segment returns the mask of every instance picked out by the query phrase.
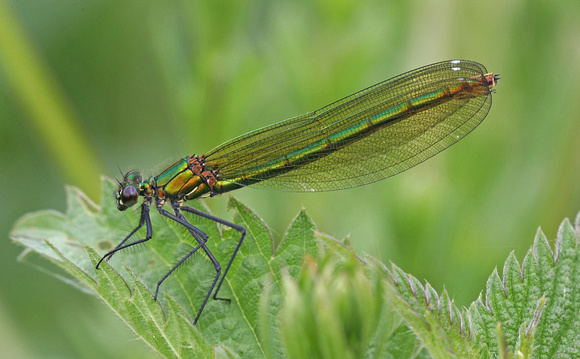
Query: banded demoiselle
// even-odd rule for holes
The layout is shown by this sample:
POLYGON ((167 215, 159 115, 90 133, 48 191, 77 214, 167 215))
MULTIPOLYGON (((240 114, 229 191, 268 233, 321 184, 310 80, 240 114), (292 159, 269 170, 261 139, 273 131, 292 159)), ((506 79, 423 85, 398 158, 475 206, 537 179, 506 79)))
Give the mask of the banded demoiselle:
POLYGON ((213 196, 248 186, 284 191, 311 192, 337 190, 368 184, 397 174, 429 158, 457 142, 479 125, 489 112, 491 105, 491 94, 499 78, 479 63, 465 60, 454 60, 436 63, 410 71, 353 94, 318 110, 259 129, 233 139, 202 155, 190 155, 183 158, 157 176, 144 179, 140 172, 132 171, 125 174, 116 194, 118 209, 123 211, 137 203, 140 195, 143 199, 139 224, 116 248, 105 254, 99 263, 121 250, 150 240, 153 233, 150 217, 150 207, 155 199, 155 206, 159 213, 185 227, 198 244, 158 282, 155 295, 156 300, 161 283, 189 257, 201 248, 214 265, 216 274, 193 323, 196 324, 215 287, 214 300, 230 300, 216 296, 243 241, 246 231, 243 227, 185 205, 188 200, 213 196), (234 229, 240 233, 240 238, 223 274, 220 264, 206 245, 208 235, 187 221, 182 212, 188 212, 211 220, 234 229), (126 243, 144 224, 146 228, 146 238, 126 243), (165 202, 170 202, 173 214, 163 208, 165 202))

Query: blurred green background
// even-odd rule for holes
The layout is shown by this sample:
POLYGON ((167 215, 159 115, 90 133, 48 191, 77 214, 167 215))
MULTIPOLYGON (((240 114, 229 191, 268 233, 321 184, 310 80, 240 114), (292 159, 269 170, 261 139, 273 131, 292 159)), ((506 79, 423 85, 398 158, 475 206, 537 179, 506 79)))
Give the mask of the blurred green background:
MULTIPOLYGON (((0 215, 0 345, 2 357, 57 358, 136 357, 153 356, 99 301, 28 265, 16 261, 21 249, 7 238, 12 224, 25 213, 50 208, 65 211, 64 184, 76 185, 100 202, 100 174, 119 177, 119 170, 139 169, 154 175, 183 155, 203 152, 247 131, 316 109, 363 88, 406 71, 438 61, 458 58, 477 60, 501 76, 488 118, 471 135, 435 158, 393 178, 364 187, 321 194, 295 194, 246 189, 233 193, 265 219, 278 241, 293 217, 304 206, 320 230, 341 239, 349 234, 356 249, 392 262, 441 291, 445 287, 460 306, 466 306, 479 295, 494 267, 500 268, 511 250, 522 261, 540 225, 552 242, 562 217, 574 217, 580 208, 580 1, 387 1, 321 0, 310 2, 280 1, 0 1, 0 187, 3 193, 0 215)), ((232 218, 226 210, 227 196, 206 201, 216 215, 232 218)))

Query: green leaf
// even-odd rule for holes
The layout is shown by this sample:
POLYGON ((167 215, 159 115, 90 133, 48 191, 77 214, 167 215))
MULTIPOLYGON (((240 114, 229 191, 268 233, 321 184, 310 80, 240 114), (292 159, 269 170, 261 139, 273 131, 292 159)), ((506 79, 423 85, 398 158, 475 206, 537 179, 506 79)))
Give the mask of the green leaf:
POLYGON ((487 281, 485 296, 481 295, 468 309, 459 310, 445 290, 440 296, 427 282, 424 286, 415 278, 391 263, 390 270, 377 260, 370 258, 375 268, 387 278, 394 288, 391 304, 396 308, 434 357, 487 358, 517 358, 547 357, 577 358, 580 351, 578 316, 580 312, 580 251, 578 247, 578 235, 580 224, 580 213, 574 229, 567 219, 560 225, 553 252, 544 234, 539 229, 533 245, 520 266, 513 252, 508 257, 503 268, 503 279, 495 269, 487 281))
MULTIPOLYGON (((365 268, 365 263, 347 246, 317 231, 304 210, 297 215, 276 248, 269 229, 255 213, 233 198, 229 201, 229 207, 234 210, 234 222, 246 228, 247 234, 220 292, 220 296, 231 299, 230 303, 210 299, 196 327, 191 324, 215 276, 215 269, 203 254, 195 255, 168 278, 162 285, 158 302, 152 299, 156 284, 172 266, 196 245, 190 234, 172 221, 152 212, 153 238, 140 248, 117 252, 109 262, 102 262, 98 270, 94 269, 102 255, 119 243, 139 221, 138 213, 131 211, 119 212, 108 194, 113 193, 116 184, 103 178, 102 207, 97 206, 76 188, 67 187, 68 206, 65 215, 49 210, 24 216, 15 225, 10 238, 26 247, 24 258, 32 260, 30 253, 37 253, 55 263, 75 279, 76 286, 95 294, 134 331, 137 337, 162 356, 169 358, 245 357, 260 358, 302 357, 295 344, 298 339, 306 352, 313 357, 323 346, 328 349, 323 357, 381 357, 426 357, 426 352, 414 335, 388 307, 382 278, 365 268), (297 338, 290 328, 296 327, 316 329, 319 333, 315 336, 297 338), (295 315, 294 309, 311 315, 295 315)), ((189 216, 189 221, 209 235, 208 246, 224 269, 241 235, 236 231, 197 216, 189 216)), ((201 201, 195 201, 190 205, 207 212, 201 201)), ((144 231, 139 231, 133 240, 145 237, 144 231)))
MULTIPOLYGON (((444 290, 440 295, 427 283, 422 283, 393 264, 388 268, 370 256, 360 259, 347 245, 319 232, 304 210, 297 215, 276 247, 269 229, 255 213, 233 198, 228 206, 235 211, 233 221, 247 229, 247 235, 224 283, 220 296, 231 299, 230 303, 210 299, 196 327, 191 324, 215 276, 215 270, 204 254, 195 255, 162 284, 158 302, 152 299, 156 284, 170 268, 196 245, 188 231, 164 217, 152 212, 153 239, 135 250, 122 251, 95 270, 96 263, 134 228, 140 217, 133 211, 119 212, 109 195, 116 187, 112 181, 103 179, 103 206, 96 206, 78 189, 67 187, 67 212, 43 211, 24 216, 15 225, 10 238, 26 247, 20 258, 33 260, 32 252, 49 259, 74 279, 67 278, 52 268, 47 271, 85 291, 99 296, 142 341, 163 357, 278 358, 431 358, 486 358, 577 357, 580 347, 577 315, 580 311, 580 254, 578 247, 579 213, 575 230, 567 219, 562 223, 553 250, 540 230, 522 265, 511 252, 504 265, 502 277, 495 269, 488 279, 485 292, 466 309, 460 310, 444 290)), ((224 268, 239 240, 239 232, 200 217, 190 216, 189 221, 209 235, 208 247, 224 268)), ((201 201, 195 201, 190 205, 207 212, 201 201)), ((144 229, 132 239, 144 238, 144 229)))

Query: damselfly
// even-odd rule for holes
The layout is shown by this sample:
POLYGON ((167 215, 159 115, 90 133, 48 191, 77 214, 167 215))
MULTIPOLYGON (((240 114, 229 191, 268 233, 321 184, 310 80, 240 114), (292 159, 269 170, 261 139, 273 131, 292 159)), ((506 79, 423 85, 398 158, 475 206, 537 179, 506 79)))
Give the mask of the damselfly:
POLYGON ((132 171, 125 174, 116 194, 118 209, 123 211, 137 203, 140 195, 143 199, 139 224, 116 248, 105 254, 99 263, 121 250, 149 240, 153 234, 150 216, 150 207, 153 203, 160 214, 184 226, 195 239, 198 244, 158 282, 155 295, 156 300, 161 283, 191 255, 201 248, 215 267, 216 275, 194 321, 196 324, 212 292, 215 300, 230 300, 217 295, 247 232, 243 227, 186 205, 185 201, 217 195, 247 186, 284 191, 313 192, 343 189, 371 183, 397 174, 429 158, 457 142, 479 125, 489 112, 491 105, 491 94, 499 78, 479 63, 465 60, 453 60, 428 65, 392 78, 351 95, 318 110, 259 129, 233 139, 204 154, 186 156, 157 176, 145 179, 140 172, 132 171), (222 267, 206 245, 207 235, 188 221, 181 212, 191 213, 232 228, 240 233, 240 238, 222 275, 222 267), (146 237, 133 242, 127 242, 145 224, 146 237), (172 206, 173 214, 163 208, 166 202, 172 206))

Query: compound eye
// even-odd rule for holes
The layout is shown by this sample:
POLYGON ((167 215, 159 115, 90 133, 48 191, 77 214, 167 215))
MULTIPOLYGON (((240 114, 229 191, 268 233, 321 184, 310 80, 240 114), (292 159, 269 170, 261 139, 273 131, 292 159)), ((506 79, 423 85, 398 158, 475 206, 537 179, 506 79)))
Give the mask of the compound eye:
POLYGON ((129 171, 124 177, 124 183, 127 185, 138 185, 143 179, 143 178, 140 172, 136 171, 129 171))
POLYGON ((139 195, 137 189, 133 186, 128 186, 124 188, 123 189, 120 196, 119 208, 120 206, 125 207, 125 209, 134 205, 137 203, 139 195))

